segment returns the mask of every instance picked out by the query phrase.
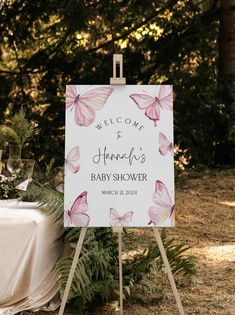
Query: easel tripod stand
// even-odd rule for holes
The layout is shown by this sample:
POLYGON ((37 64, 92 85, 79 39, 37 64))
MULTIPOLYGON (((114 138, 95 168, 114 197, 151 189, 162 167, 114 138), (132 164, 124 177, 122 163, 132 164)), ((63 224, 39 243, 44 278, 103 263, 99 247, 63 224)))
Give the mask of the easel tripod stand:
MULTIPOLYGON (((58 315, 63 315, 66 303, 68 299, 69 293, 77 264, 78 262, 85 236, 86 235, 87 227, 82 227, 79 238, 77 244, 70 271, 66 285, 58 315)), ((184 311, 178 291, 176 286, 170 266, 161 238, 158 227, 154 227, 153 231, 165 266, 169 281, 173 292, 180 315, 185 315, 184 311)), ((113 232, 118 234, 118 243, 119 265, 119 280, 120 302, 120 310, 119 314, 123 315, 123 283, 122 260, 122 239, 123 227, 113 227, 113 232)), ((114 54, 113 57, 113 76, 110 80, 110 84, 117 85, 125 85, 126 81, 123 77, 123 58, 121 54, 114 54), (119 70, 119 76, 117 76, 117 66, 119 70)))

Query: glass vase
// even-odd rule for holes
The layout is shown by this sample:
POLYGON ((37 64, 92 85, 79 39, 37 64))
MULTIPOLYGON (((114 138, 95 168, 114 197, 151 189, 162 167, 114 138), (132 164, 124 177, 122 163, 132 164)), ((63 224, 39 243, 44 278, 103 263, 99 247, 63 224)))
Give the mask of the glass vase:
POLYGON ((7 168, 9 172, 13 175, 17 175, 20 171, 22 163, 21 159, 22 145, 14 144, 9 144, 9 156, 7 162, 7 168))

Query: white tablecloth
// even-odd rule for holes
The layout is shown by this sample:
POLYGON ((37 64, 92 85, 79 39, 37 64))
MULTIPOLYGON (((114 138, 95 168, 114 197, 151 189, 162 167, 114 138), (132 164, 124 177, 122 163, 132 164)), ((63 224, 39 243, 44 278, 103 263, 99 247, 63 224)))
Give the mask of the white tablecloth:
POLYGON ((4 314, 14 314, 23 310, 37 310, 41 308, 51 310, 55 309, 59 304, 57 279, 55 273, 55 265, 62 251, 62 244, 58 241, 61 231, 61 227, 52 223, 52 219, 45 215, 45 212, 34 203, 13 201, 0 201, 0 315, 4 314))

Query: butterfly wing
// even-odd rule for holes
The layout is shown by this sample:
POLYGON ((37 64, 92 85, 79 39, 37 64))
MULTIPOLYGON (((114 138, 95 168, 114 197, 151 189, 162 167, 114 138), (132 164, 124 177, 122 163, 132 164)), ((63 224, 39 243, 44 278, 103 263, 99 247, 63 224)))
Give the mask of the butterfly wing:
POLYGON ((71 223, 70 216, 68 211, 64 210, 64 225, 65 227, 69 227, 71 223))
POLYGON ((76 173, 80 170, 80 166, 79 161, 80 155, 79 146, 74 146, 70 151, 67 156, 67 158, 65 162, 66 163, 66 167, 75 174, 76 173))
POLYGON ((77 90, 75 85, 67 85, 66 88, 66 109, 70 108, 71 107, 75 104, 77 95, 77 90))
POLYGON ((160 110, 159 106, 157 102, 156 102, 152 104, 148 107, 147 108, 145 112, 145 114, 149 119, 154 121, 156 124, 156 121, 160 119, 160 110))
POLYGON ((91 108, 94 110, 99 110, 103 108, 108 98, 111 94, 113 92, 113 88, 109 87, 98 87, 86 92, 80 96, 79 101, 80 102, 86 107, 91 108))
POLYGON ((146 94, 131 94, 129 97, 136 103, 139 109, 145 109, 145 115, 150 119, 156 122, 156 121, 160 119, 160 112, 159 105, 157 102, 156 98, 146 94))
POLYGON ((83 213, 79 213, 76 217, 75 215, 73 222, 74 226, 79 227, 84 227, 88 226, 90 219, 89 215, 83 213))
POLYGON ((155 98, 149 95, 145 94, 131 94, 129 97, 136 103, 139 109, 145 109, 152 105, 156 103, 156 102, 155 98))
POLYGON ((173 206, 171 211, 170 220, 170 224, 171 226, 175 226, 175 206, 173 206))
POLYGON ((79 101, 75 108, 75 121, 77 125, 82 126, 87 126, 91 125, 94 121, 95 117, 95 111, 91 108, 86 106, 79 101))
POLYGON ((94 119, 95 119, 95 110, 100 110, 104 106, 106 102, 108 97, 110 96, 113 91, 113 88, 109 87, 100 87, 91 90, 80 95, 78 99, 77 105, 75 109, 75 119, 76 123, 80 126, 88 126, 93 123, 94 119))
POLYGON ((166 187, 162 181, 157 180, 155 186, 155 192, 153 195, 153 200, 156 205, 162 207, 169 208, 171 209, 173 205, 172 200, 167 188, 166 187))
POLYGON ((172 155, 173 157, 174 155, 174 147, 172 143, 171 143, 170 147, 170 151, 172 155))
POLYGON ((120 217, 118 213, 117 210, 113 209, 115 208, 110 208, 110 215, 109 213, 110 225, 113 226, 119 226, 120 220, 119 221, 120 217))
POLYGON ((167 219, 171 217, 173 212, 175 208, 172 201, 171 197, 165 185, 161 181, 157 180, 156 183, 155 188, 155 192, 153 195, 153 200, 155 204, 155 206, 151 207, 148 212, 150 219, 149 225, 151 222, 155 225, 159 225, 161 224, 167 219))
POLYGON ((168 218, 169 217, 169 213, 168 209, 160 208, 162 207, 153 206, 149 208, 148 212, 150 220, 148 224, 154 223, 153 224, 156 226, 158 226, 165 222, 168 218))
POLYGON ((120 222, 122 226, 128 226, 131 221, 132 221, 133 211, 130 211, 128 212, 121 217, 120 216, 120 221, 122 222, 120 222))
POLYGON ((87 192, 85 191, 78 196, 73 203, 71 208, 70 210, 70 214, 71 224, 74 226, 79 226, 84 227, 82 226, 87 226, 89 223, 90 218, 86 213, 88 209, 87 198, 87 192))
POLYGON ((130 211, 125 214, 122 216, 120 216, 116 209, 110 208, 110 212, 109 216, 110 220, 110 225, 113 226, 128 226, 131 221, 132 221, 133 211, 130 211))
POLYGON ((70 85, 66 86, 66 107, 67 109, 73 106, 75 106, 75 114, 74 112, 75 118, 75 122, 80 126, 87 126, 91 124, 94 120, 95 114, 94 110, 91 108, 89 108, 82 104, 80 101, 81 96, 77 94, 77 90, 75 85, 70 85))
POLYGON ((171 85, 157 85, 157 89, 156 94, 158 101, 160 105, 163 109, 172 110, 173 110, 173 90, 171 85))
POLYGON ((172 144, 163 133, 160 132, 159 135, 159 146, 160 144, 159 150, 160 154, 164 156, 165 155, 169 152, 171 152, 171 148, 172 144))
POLYGON ((77 163, 73 162, 73 163, 69 161, 66 160, 66 168, 67 168, 74 174, 76 174, 80 169, 80 165, 77 161, 77 163))

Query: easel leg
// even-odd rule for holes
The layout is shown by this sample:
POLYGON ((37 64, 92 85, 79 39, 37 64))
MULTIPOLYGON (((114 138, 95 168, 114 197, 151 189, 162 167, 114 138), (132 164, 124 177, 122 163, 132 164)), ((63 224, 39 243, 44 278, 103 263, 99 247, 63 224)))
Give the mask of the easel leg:
POLYGON ((118 233, 118 248, 119 266, 119 290, 120 298, 120 310, 119 315, 123 315, 123 276, 122 259, 122 239, 123 227, 118 227, 116 226, 112 227, 113 231, 113 233, 118 233))
POLYGON ((84 240, 87 229, 86 227, 82 228, 81 229, 81 230, 78 242, 77 243, 76 249, 73 260, 72 264, 68 278, 62 300, 58 315, 63 315, 65 307, 68 297, 70 289, 74 275, 76 267, 80 254, 81 250, 84 240))
POLYGON ((118 242, 119 260, 119 280, 120 298, 120 315, 123 315, 123 278, 122 261, 122 231, 119 231, 118 234, 118 242))
POLYGON ((170 266, 161 238, 158 228, 153 228, 155 238, 156 238, 163 261, 166 268, 167 273, 169 281, 171 285, 173 293, 175 297, 179 312, 181 315, 185 315, 184 311, 180 298, 175 282, 173 276, 170 266))

